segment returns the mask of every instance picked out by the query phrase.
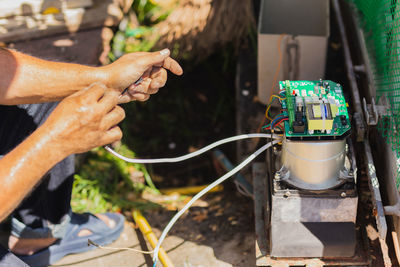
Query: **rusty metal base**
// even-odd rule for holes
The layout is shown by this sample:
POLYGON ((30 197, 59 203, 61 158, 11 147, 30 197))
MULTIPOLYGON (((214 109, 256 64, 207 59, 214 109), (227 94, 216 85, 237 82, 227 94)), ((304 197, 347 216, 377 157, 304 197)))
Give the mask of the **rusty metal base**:
POLYGON ((269 220, 270 205, 269 192, 270 189, 266 175, 267 173, 267 165, 263 162, 262 162, 252 164, 252 168, 254 191, 255 222, 256 240, 256 266, 286 267, 293 266, 308 266, 312 267, 323 266, 371 266, 371 258, 368 254, 368 241, 365 240, 365 234, 357 230, 357 245, 355 255, 354 257, 346 258, 299 258, 274 258, 270 256, 270 247, 268 243, 269 238, 269 229, 270 225, 269 220))
POLYGON ((273 258, 267 255, 264 255, 259 248, 257 241, 256 243, 256 266, 286 267, 295 266, 317 267, 328 266, 371 266, 371 263, 369 259, 367 254, 361 249, 357 249, 356 255, 351 258, 343 258, 327 259, 311 258, 307 259, 303 258, 295 259, 297 258, 273 258))

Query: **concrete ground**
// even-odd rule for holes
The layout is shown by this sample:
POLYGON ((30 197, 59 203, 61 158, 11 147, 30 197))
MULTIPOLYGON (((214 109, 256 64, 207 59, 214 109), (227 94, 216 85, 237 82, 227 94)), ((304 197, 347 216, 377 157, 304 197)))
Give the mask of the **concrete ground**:
MULTIPOLYGON (((212 247, 204 245, 200 245, 190 241, 186 241, 182 238, 177 236, 168 236, 163 244, 163 248, 167 251, 170 258, 176 266, 194 267, 207 266, 219 266, 224 267, 233 265, 227 261, 222 260, 225 255, 216 255, 212 247)), ((113 251, 109 250, 95 249, 95 250, 80 254, 70 255, 57 262, 54 266, 72 266, 76 267, 103 266, 152 266, 151 256, 129 251, 113 251)), ((134 229, 133 223, 126 223, 124 230, 120 238, 109 246, 118 247, 128 247, 143 250, 147 250, 141 235, 140 231, 134 229)), ((232 256, 238 243, 243 241, 234 238, 225 243, 226 250, 224 254, 232 256)), ((254 245, 254 240, 247 240, 250 246, 254 245)), ((242 257, 242 251, 237 251, 238 255, 242 257)), ((156 266, 162 266, 160 263, 156 266)))
MULTIPOLYGON (((251 200, 242 196, 235 192, 228 189, 226 191, 205 196, 202 200, 204 207, 193 207, 178 220, 163 243, 163 247, 176 267, 236 266, 241 267, 255 266, 256 262, 255 255, 255 245, 254 220, 251 200)), ((145 255, 131 251, 118 251, 95 249, 95 250, 80 254, 66 256, 54 266, 72 266, 76 267, 103 266, 152 266, 151 255, 145 255)), ((151 246, 147 243, 140 230, 135 228, 134 222, 126 222, 124 230, 119 239, 109 246, 116 247, 128 247, 146 251, 152 250, 151 246)), ((157 237, 161 236, 161 232, 176 212, 163 209, 143 212, 157 237)), ((131 216, 127 215, 128 221, 131 216)))
MULTIPOLYGON (((253 202, 235 193, 227 191, 209 195, 203 198, 206 207, 194 207, 176 223, 163 243, 162 247, 166 250, 175 267, 200 267, 204 266, 217 267, 233 266, 242 267, 255 266, 255 239, 251 206, 253 202)), ((88 252, 67 256, 52 266, 88 267, 93 266, 127 267, 152 266, 151 255, 144 255, 130 250, 108 250, 96 248, 88 252)), ((113 247, 127 247, 147 251, 152 249, 145 239, 140 230, 136 228, 134 223, 127 221, 123 232, 118 240, 108 246, 113 247)), ((161 232, 176 211, 156 210, 144 212, 144 215, 148 221, 157 237, 161 236, 161 232)), ((3 224, 0 230, 0 244, 6 247, 9 228, 3 224)), ((159 262, 156 266, 163 266, 159 262)))
MULTIPOLYGON (((251 201, 230 191, 207 195, 203 200, 207 203, 207 207, 194 207, 176 223, 163 243, 162 247, 166 250, 170 259, 176 267, 236 266, 241 267, 255 266, 255 239, 251 206, 251 201)), ((147 266, 152 267, 151 255, 144 255, 130 250, 108 250, 96 248, 88 252, 67 256, 52 266, 88 267, 93 266, 101 267, 106 266, 131 267, 147 266)), ((146 251, 153 250, 140 231, 136 228, 134 223, 127 221, 123 232, 118 240, 108 246, 113 247, 128 247, 146 251)), ((157 237, 161 236, 161 232, 176 211, 156 210, 144 212, 144 215, 148 221, 157 237)), ((9 228, 4 226, 0 231, 0 243, 6 247, 9 228)), ((159 262, 156 266, 163 266, 159 262)))

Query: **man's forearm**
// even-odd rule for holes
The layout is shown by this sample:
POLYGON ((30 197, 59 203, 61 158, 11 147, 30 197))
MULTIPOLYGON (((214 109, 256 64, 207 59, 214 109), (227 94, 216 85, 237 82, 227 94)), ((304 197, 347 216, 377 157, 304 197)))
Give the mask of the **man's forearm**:
POLYGON ((12 151, 3 157, 0 161, 0 221, 7 217, 17 206, 39 181, 48 170, 68 155, 68 151, 63 151, 49 133, 42 126, 12 151))
POLYGON ((0 48, 0 104, 9 105, 58 101, 71 94, 90 85, 95 82, 102 82, 105 78, 100 68, 68 63, 53 62, 39 59, 14 51, 0 48))

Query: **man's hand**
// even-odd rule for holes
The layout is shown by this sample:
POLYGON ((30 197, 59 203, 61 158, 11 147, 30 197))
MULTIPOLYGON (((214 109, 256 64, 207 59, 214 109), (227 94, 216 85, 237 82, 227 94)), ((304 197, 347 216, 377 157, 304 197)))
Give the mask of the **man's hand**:
POLYGON ((120 98, 119 103, 125 103, 134 100, 145 101, 153 94, 157 93, 159 89, 165 85, 167 78, 167 70, 168 70, 177 75, 182 75, 183 71, 180 65, 176 61, 169 57, 170 53, 168 49, 156 52, 141 52, 126 54, 112 64, 100 68, 105 78, 104 83, 109 87, 118 89, 121 93, 128 87, 128 91, 120 98), (139 85, 134 85, 134 82, 140 78, 143 79, 139 85))
POLYGON ((143 101, 148 99, 150 95, 156 93, 160 87, 165 85, 167 78, 167 70, 177 75, 181 75, 183 71, 179 64, 169 56, 171 52, 167 49, 157 52, 141 52, 126 54, 112 64, 101 67, 94 67, 76 64, 58 62, 54 62, 43 60, 10 50, 0 49, 0 68, 1 72, 0 87, 0 104, 5 105, 11 105, 60 101, 66 97, 81 90, 96 82, 104 83, 107 87, 118 89, 121 93, 128 87, 128 91, 120 99, 120 104, 134 100, 138 100, 143 101), (143 80, 138 86, 132 85, 142 76, 143 80))
POLYGON ((123 109, 117 105, 120 94, 119 90, 112 89, 108 89, 102 84, 97 83, 64 99, 51 114, 44 124, 41 127, 48 129, 50 135, 55 142, 59 144, 59 149, 68 155, 74 153, 81 153, 96 147, 108 144, 121 139, 122 135, 120 128, 115 126, 126 117, 123 109))

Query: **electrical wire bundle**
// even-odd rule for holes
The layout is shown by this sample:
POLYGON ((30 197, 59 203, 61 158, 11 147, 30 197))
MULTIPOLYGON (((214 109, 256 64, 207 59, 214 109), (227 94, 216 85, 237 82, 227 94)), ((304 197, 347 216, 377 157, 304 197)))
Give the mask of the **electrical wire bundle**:
POLYGON ((272 95, 270 98, 269 104, 267 106, 265 115, 266 119, 269 123, 262 127, 260 128, 265 131, 270 131, 273 133, 277 128, 282 132, 284 131, 284 127, 283 123, 288 120, 288 117, 282 112, 272 118, 270 112, 271 107, 274 101, 274 100, 278 99, 281 104, 283 102, 282 101, 286 99, 286 91, 281 89, 278 95, 272 95))

